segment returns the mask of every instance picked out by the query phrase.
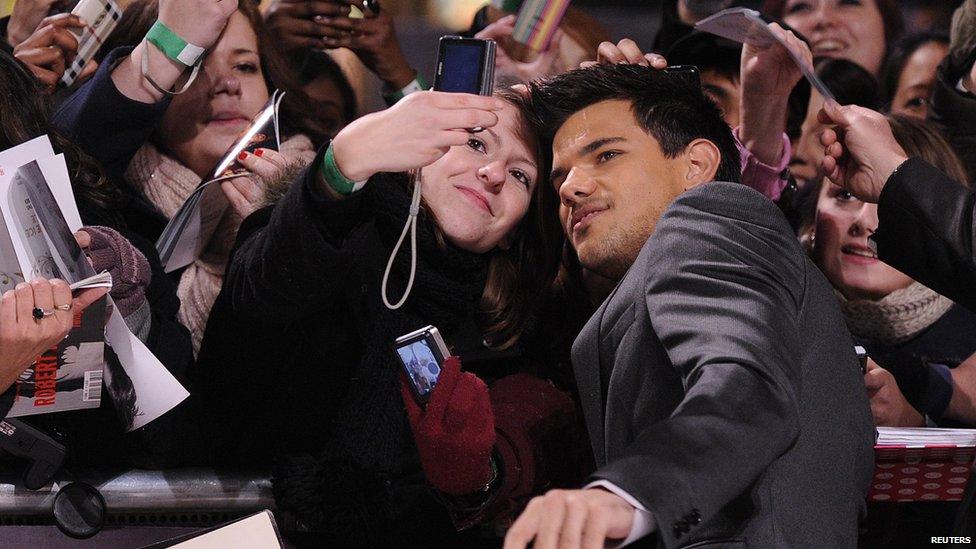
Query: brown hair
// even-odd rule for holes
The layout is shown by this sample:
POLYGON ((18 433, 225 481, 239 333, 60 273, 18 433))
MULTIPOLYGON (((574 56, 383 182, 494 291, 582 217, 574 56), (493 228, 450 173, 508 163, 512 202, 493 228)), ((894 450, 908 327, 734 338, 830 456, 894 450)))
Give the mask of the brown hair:
MULTIPOLYGON (((887 52, 900 37, 904 30, 904 19, 900 8, 896 0, 874 0, 877 7, 883 20, 885 44, 885 49, 887 52)), ((761 11, 765 16, 779 20, 784 18, 786 5, 789 0, 764 0, 761 11)))
MULTIPOLYGON (((322 121, 308 115, 315 112, 314 103, 302 90, 296 75, 266 29, 263 19, 255 3, 248 1, 240 1, 237 8, 248 20, 257 37, 258 48, 262 72, 269 93, 278 88, 287 93, 281 104, 282 121, 285 134, 305 133, 317 144, 332 135, 341 125, 341 121, 336 120, 322 121)), ((140 43, 158 17, 158 0, 136 0, 126 8, 116 27, 103 44, 99 52, 102 58, 117 47, 134 46, 140 43)))
MULTIPOLYGON (((890 125, 895 139, 909 157, 918 157, 939 169, 952 179, 968 188, 972 187, 965 170, 957 155, 942 135, 929 123, 923 120, 904 115, 889 115, 885 117, 890 125)), ((805 244, 816 222, 817 204, 824 180, 810 183, 811 187, 801 205, 801 220, 797 233, 805 244)))
POLYGON ((63 153, 70 173, 73 191, 83 212, 87 203, 98 207, 105 222, 121 224, 121 217, 116 213, 121 197, 116 187, 109 182, 98 164, 73 143, 61 135, 50 123, 48 97, 26 66, 7 52, 0 52, 0 97, 4 98, 0 112, 0 151, 45 134, 49 135, 56 151, 63 153))
POLYGON ((557 208, 548 198, 549 155, 543 151, 539 134, 528 115, 528 98, 512 88, 497 90, 494 94, 515 106, 519 111, 517 134, 535 154, 538 163, 537 180, 527 212, 511 234, 510 245, 506 250, 498 249, 493 252, 489 262, 488 277, 479 308, 486 330, 486 336, 494 347, 505 348, 514 344, 531 321, 556 275, 562 243, 562 233, 557 214, 557 208))

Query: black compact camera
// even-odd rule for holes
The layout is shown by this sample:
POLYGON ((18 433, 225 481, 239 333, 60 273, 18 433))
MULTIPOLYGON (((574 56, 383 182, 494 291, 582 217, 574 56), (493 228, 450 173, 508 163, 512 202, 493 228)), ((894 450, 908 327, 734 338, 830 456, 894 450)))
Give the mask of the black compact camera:
POLYGON ((407 376, 413 395, 420 406, 425 406, 432 392, 438 381, 444 361, 450 355, 446 345, 435 327, 430 325, 395 339, 395 345, 396 351, 407 376))
POLYGON ((443 36, 439 42, 439 52, 433 89, 438 91, 468 93, 488 96, 492 94, 494 85, 496 43, 492 40, 465 38, 457 36, 443 36))

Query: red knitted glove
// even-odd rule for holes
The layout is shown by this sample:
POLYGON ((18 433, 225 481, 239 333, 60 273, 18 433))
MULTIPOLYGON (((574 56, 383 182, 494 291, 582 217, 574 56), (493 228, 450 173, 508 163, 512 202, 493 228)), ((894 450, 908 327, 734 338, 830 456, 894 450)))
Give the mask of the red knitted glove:
POLYGON ((401 390, 423 468, 428 481, 437 489, 446 494, 461 495, 473 493, 484 487, 491 479, 490 457, 495 441, 494 421, 487 386, 474 374, 460 372, 460 361, 456 356, 446 359, 437 383, 424 410, 415 401, 405 376, 401 374, 401 390))
POLYGON ((125 317, 137 310, 145 300, 145 291, 151 280, 151 268, 144 255, 124 237, 113 229, 101 226, 85 226, 81 230, 89 235, 90 243, 85 250, 96 272, 107 271, 112 275, 113 285, 110 294, 117 306, 120 314, 125 317))

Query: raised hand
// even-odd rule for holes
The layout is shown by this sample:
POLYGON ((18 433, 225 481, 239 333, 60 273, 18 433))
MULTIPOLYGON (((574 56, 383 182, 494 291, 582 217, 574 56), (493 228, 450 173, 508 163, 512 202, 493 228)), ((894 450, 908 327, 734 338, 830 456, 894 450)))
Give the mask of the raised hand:
POLYGON ((650 53, 644 53, 632 39, 624 38, 616 44, 605 41, 598 46, 597 61, 587 61, 580 64, 581 69, 601 63, 622 64, 635 64, 643 66, 649 66, 659 70, 667 68, 667 60, 661 55, 650 53))
POLYGON ((322 31, 322 44, 327 48, 348 48, 356 54, 366 67, 376 74, 389 88, 398 90, 408 85, 416 77, 416 71, 411 68, 403 53, 396 35, 393 20, 385 10, 378 14, 369 14, 363 18, 352 18, 347 15, 332 16, 318 15, 312 19, 322 31))
POLYGON ((40 25, 42 21, 51 12, 52 8, 61 7, 66 4, 65 0, 18 0, 13 3, 13 8, 7 26, 7 41, 11 47, 16 47, 33 34, 40 25))
POLYGON ((287 53, 298 53, 307 49, 327 47, 323 40, 328 31, 328 27, 323 21, 327 19, 347 16, 350 12, 350 5, 329 0, 272 0, 264 10, 264 18, 271 33, 275 36, 283 51, 287 53))
POLYGON ((359 118, 341 131, 334 139, 332 145, 336 165, 345 177, 354 181, 363 181, 379 172, 402 172, 431 164, 448 152, 451 146, 466 144, 470 137, 468 128, 493 127, 498 123, 498 111, 504 108, 505 102, 496 98, 468 94, 425 91, 408 95, 391 108, 359 118))
MULTIPOLYGON (((86 23, 75 15, 64 13, 45 18, 40 23, 36 31, 14 48, 14 55, 29 68, 36 78, 45 86, 48 91, 52 91, 77 53, 79 45, 77 39, 69 29, 84 29, 86 23)), ((86 77, 98 67, 93 60, 84 70, 81 77, 86 77)))
MULTIPOLYGON (((548 48, 537 56, 532 62, 521 62, 512 58, 505 52, 504 47, 497 48, 495 60, 496 70, 496 79, 500 80, 504 78, 524 83, 555 74, 559 53, 560 44, 564 36, 564 31, 556 29, 548 48)), ((491 39, 503 45, 510 39, 515 27, 517 17, 513 15, 508 15, 489 25, 476 34, 474 38, 491 39)))

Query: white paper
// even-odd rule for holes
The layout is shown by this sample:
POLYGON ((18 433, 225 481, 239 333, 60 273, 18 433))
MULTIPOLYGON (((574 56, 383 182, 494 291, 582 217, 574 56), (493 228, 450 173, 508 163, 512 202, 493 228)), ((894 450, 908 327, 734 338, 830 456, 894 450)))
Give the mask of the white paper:
POLYGON ((694 26, 696 30, 704 31, 736 42, 758 46, 767 46, 775 42, 779 43, 785 48, 811 85, 828 101, 836 102, 834 96, 822 81, 816 74, 813 67, 802 57, 772 32, 756 10, 745 8, 731 8, 719 12, 699 22, 694 26))
POLYGON ((106 341, 115 352, 126 374, 130 377, 136 396, 136 402, 139 412, 135 417, 130 431, 141 427, 156 419, 177 405, 190 395, 186 390, 142 342, 129 329, 114 303, 110 302, 113 310, 106 327, 106 341))

